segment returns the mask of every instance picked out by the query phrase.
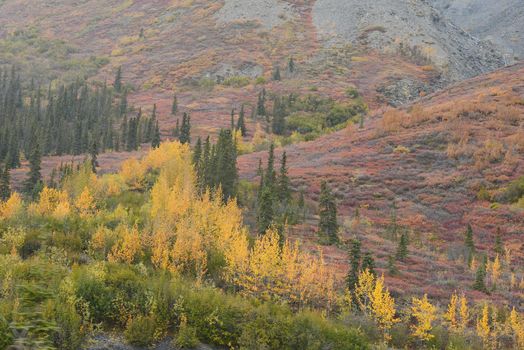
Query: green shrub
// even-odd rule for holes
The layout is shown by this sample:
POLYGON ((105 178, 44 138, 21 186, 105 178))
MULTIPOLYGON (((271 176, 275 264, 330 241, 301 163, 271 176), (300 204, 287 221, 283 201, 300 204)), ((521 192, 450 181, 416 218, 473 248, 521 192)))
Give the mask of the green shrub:
POLYGON ((255 79, 255 84, 258 85, 262 85, 266 83, 266 79, 262 76, 260 76, 255 79))
POLYGON ((180 349, 190 349, 194 348, 199 344, 199 340, 198 340, 196 328, 195 328, 187 324, 187 317, 183 316, 180 324, 178 332, 176 338, 174 338, 173 343, 174 346, 180 349))
POLYGON ((513 203, 518 202, 520 198, 524 197, 524 176, 519 177, 521 178, 515 180, 509 184, 507 188, 501 194, 495 198, 498 201, 505 203, 513 203))
POLYGON ((133 318, 128 321, 124 334, 125 338, 129 344, 139 346, 146 347, 152 345, 155 339, 155 334, 156 324, 155 320, 153 316, 144 316, 140 315, 134 318, 133 318))
POLYGON ((239 88, 244 87, 250 84, 250 80, 248 77, 242 76, 233 76, 225 79, 223 83, 224 86, 239 88))
POLYGON ((9 327, 7 320, 5 320, 5 318, 0 315, 0 349, 4 349, 11 345, 13 340, 12 333, 9 327))

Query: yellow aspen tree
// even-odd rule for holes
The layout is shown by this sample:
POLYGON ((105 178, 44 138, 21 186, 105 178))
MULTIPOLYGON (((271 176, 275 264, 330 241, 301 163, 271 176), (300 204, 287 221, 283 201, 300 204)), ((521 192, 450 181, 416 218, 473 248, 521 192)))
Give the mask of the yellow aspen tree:
POLYGON ((62 220, 66 218, 71 212, 71 207, 68 194, 66 191, 60 191, 58 195, 58 202, 52 214, 52 216, 56 219, 62 220))
POLYGON ((76 200, 75 205, 79 213, 80 217, 85 218, 92 216, 96 213, 96 204, 94 199, 90 192, 89 188, 86 186, 82 192, 76 200))
POLYGON ((460 319, 459 328, 462 332, 463 331, 468 327, 470 319, 470 314, 467 300, 466 295, 462 294, 459 301, 460 307, 459 311, 460 315, 460 319))
POLYGON ((509 323, 514 335, 515 342, 517 346, 517 348, 521 349, 524 348, 524 322, 517 312, 515 308, 516 307, 513 307, 511 313, 510 311, 509 323))
POLYGON ((425 294, 422 299, 414 298, 412 300, 412 304, 411 310, 412 316, 416 319, 416 323, 412 327, 412 335, 420 340, 427 341, 433 339, 434 335, 430 333, 432 329, 432 323, 436 318, 436 307, 434 306, 428 301, 427 294, 425 294))
POLYGON ((26 233, 22 228, 17 228, 9 227, 0 239, 0 244, 6 247, 10 252, 11 256, 16 257, 18 256, 18 250, 22 245, 25 241, 26 233))
POLYGON ((512 251, 510 247, 506 246, 504 248, 504 256, 505 264, 508 268, 509 267, 511 266, 512 258, 512 251))
POLYGON ((116 229, 118 230, 120 236, 119 240, 114 244, 108 256, 108 260, 111 262, 124 262, 129 264, 133 263, 140 253, 141 251, 141 241, 139 232, 137 227, 135 226, 131 229, 122 226, 116 229))
POLYGON ((41 192, 39 200, 37 206, 37 211, 41 216, 49 215, 54 212, 55 209, 58 204, 59 200, 59 191, 53 188, 44 187, 41 192))
POLYGON ((370 296, 370 300, 372 315, 381 331, 383 332, 385 341, 390 339, 389 332, 393 325, 400 321, 395 316, 396 312, 394 300, 387 289, 384 289, 384 276, 382 276, 376 280, 373 291, 370 296))
POLYGON ((493 263, 491 266, 491 271, 494 284, 495 283, 497 283, 501 275, 501 264, 499 256, 499 254, 497 254, 493 263))
POLYGON ((172 272, 189 274, 199 279, 203 277, 206 271, 207 265, 207 254, 204 248, 204 243, 202 237, 196 229, 192 225, 191 218, 186 218, 177 224, 176 240, 170 252, 171 263, 170 268, 172 272))
POLYGON ((459 298, 458 297, 455 291, 451 296, 450 301, 448 305, 446 314, 444 315, 449 324, 449 329, 455 332, 458 328, 458 319, 457 315, 459 298))
POLYGON ((355 287, 354 293, 356 301, 362 311, 369 314, 370 308, 370 297, 372 294, 375 287, 375 275, 371 273, 368 269, 364 269, 366 270, 360 272, 358 278, 357 283, 355 287))
POLYGON ((490 339, 491 334, 491 330, 489 316, 489 307, 487 303, 485 303, 484 307, 483 307, 481 316, 477 319, 476 330, 477 330, 477 334, 482 340, 485 347, 488 347, 490 339))
POLYGON ((17 192, 13 192, 8 200, 0 205, 0 218, 7 219, 11 219, 15 218, 21 214, 23 210, 23 202, 21 196, 17 192))

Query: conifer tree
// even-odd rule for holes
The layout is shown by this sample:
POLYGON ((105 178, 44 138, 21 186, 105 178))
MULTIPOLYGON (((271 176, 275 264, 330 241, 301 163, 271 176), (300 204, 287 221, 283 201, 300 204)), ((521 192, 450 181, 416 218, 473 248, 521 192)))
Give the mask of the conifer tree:
POLYGON ((174 94, 173 97, 172 105, 171 110, 171 115, 175 116, 178 110, 178 103, 176 94, 174 94))
POLYGON ((276 174, 274 168, 274 149, 275 147, 273 143, 271 143, 270 146, 268 154, 268 161, 266 170, 265 175, 269 186, 273 186, 275 184, 276 178, 276 174))
POLYGON ((319 217, 320 215, 319 225, 318 229, 321 236, 327 237, 329 244, 334 244, 338 243, 338 234, 337 211, 335 199, 331 191, 326 182, 327 181, 322 181, 319 202, 319 217))
POLYGON ((173 130, 173 134, 172 132, 173 137, 178 138, 179 138, 180 134, 180 129, 179 120, 177 117, 176 124, 176 125, 174 129, 173 130))
POLYGON ((236 192, 238 179, 238 171, 236 166, 237 158, 237 154, 236 145, 234 144, 231 130, 224 129, 220 132, 216 147, 216 161, 215 159, 216 167, 215 172, 217 176, 216 185, 221 185, 223 196, 226 201, 235 196, 236 196, 236 192))
POLYGON ((258 96, 257 107, 257 113, 255 113, 259 116, 266 116, 267 113, 266 112, 265 104, 266 100, 266 93, 265 89, 262 89, 258 96))
POLYGON ((376 275, 375 268, 375 263, 372 254, 369 252, 365 252, 362 259, 362 265, 361 269, 364 271, 365 270, 367 270, 374 275, 376 275))
POLYGON ((406 231, 404 231, 401 236, 400 239, 397 249, 396 256, 397 260, 403 261, 407 258, 408 254, 408 246, 409 240, 408 235, 406 231))
POLYGON ((159 125, 158 121, 156 121, 151 140, 151 147, 154 149, 159 147, 161 142, 161 139, 159 125))
POLYGON ((3 170, 0 169, 0 200, 2 201, 6 201, 11 196, 10 181, 10 175, 9 168, 7 164, 3 165, 3 170))
POLYGON ((39 143, 35 141, 33 145, 32 151, 29 160, 29 165, 30 169, 26 180, 24 184, 24 192, 33 199, 36 198, 39 192, 42 187, 41 164, 41 156, 39 143))
POLYGON ((475 252, 475 247, 473 237, 473 232, 472 228, 470 224, 468 224, 465 236, 465 245, 468 250, 471 254, 475 252))
POLYGON ((279 200, 283 203, 288 203, 291 198, 290 181, 288 176, 287 161, 287 156, 285 150, 282 155, 280 168, 278 182, 278 192, 279 200))
POLYGON ((235 110, 234 107, 231 111, 230 125, 230 129, 232 132, 235 131, 235 125, 234 118, 235 114, 235 110))
POLYGON ((475 281, 473 287, 474 289, 479 291, 486 292, 487 290, 485 282, 486 272, 487 257, 485 255, 484 257, 484 261, 480 263, 478 268, 476 272, 475 281))
POLYGON ((90 151, 90 159, 92 171, 96 174, 97 170, 96 170, 99 165, 97 158, 98 156, 98 146, 96 140, 92 142, 92 143, 90 151))
POLYGON ((275 71, 274 69, 273 75, 272 77, 274 81, 279 81, 281 80, 280 67, 278 66, 276 66, 275 71))
POLYGON ((184 113, 182 121, 182 124, 180 128, 180 132, 179 139, 182 144, 189 143, 191 142, 190 135, 190 128, 191 130, 190 122, 190 118, 189 114, 185 113, 184 113))
POLYGON ((127 112, 128 105, 127 98, 127 89, 124 89, 124 90, 121 97, 119 109, 120 111, 120 115, 122 116, 126 114, 127 112))
POLYGON ((261 190, 259 197, 257 211, 257 229, 259 234, 262 234, 266 232, 272 224, 274 215, 273 202, 273 194, 270 188, 265 185, 261 190))
POLYGON ((293 57, 290 57, 288 63, 288 70, 290 73, 294 73, 295 69, 295 63, 293 57))
POLYGON ((122 88, 122 67, 120 66, 117 71, 115 77, 114 84, 113 84, 115 91, 120 92, 121 92, 122 88))
POLYGON ((501 256, 504 256, 504 246, 502 240, 502 236, 500 230, 500 228, 498 228, 495 240, 495 244, 494 249, 495 253, 496 253, 501 256))
POLYGON ((202 156, 202 142, 200 137, 198 137, 198 138, 193 151, 193 164, 195 165, 199 164, 200 161, 202 156))
POLYGON ((247 135, 247 131, 245 123, 245 116, 244 105, 242 104, 239 114, 238 120, 237 121, 237 125, 236 129, 239 130, 240 130, 242 136, 244 137, 247 135))
POLYGON ((396 263, 395 258, 391 255, 389 255, 388 258, 388 264, 387 262, 388 271, 390 275, 394 275, 398 274, 398 268, 396 267, 396 263))
POLYGON ((351 248, 349 254, 349 271, 346 279, 347 287, 353 291, 358 281, 358 277, 360 272, 361 260, 361 242, 357 239, 353 239, 351 242, 351 248))

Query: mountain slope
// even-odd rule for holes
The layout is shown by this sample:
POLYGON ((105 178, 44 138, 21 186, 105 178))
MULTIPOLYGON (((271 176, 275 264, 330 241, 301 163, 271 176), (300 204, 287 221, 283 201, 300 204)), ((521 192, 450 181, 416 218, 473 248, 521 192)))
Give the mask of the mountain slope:
POLYGON ((477 0, 432 0, 436 7, 441 10, 444 15, 478 38, 488 40, 496 44, 501 51, 506 55, 506 59, 510 62, 515 59, 524 58, 524 3, 519 0, 501 0, 497 1, 477 0))
MULTIPOLYGON (((389 235, 391 206, 395 204, 398 223, 409 230, 416 246, 432 247, 432 251, 413 251, 413 256, 406 265, 402 264, 403 276, 393 278, 396 291, 415 290, 425 285, 436 297, 451 287, 441 282, 447 279, 453 288, 468 289, 474 276, 463 272, 463 263, 460 257, 464 229, 469 222, 474 228, 478 250, 492 251, 497 231, 501 231, 504 242, 512 249, 516 265, 524 262, 524 247, 521 236, 524 225, 524 212, 513 204, 492 204, 498 201, 508 184, 524 173, 524 63, 495 72, 453 85, 442 91, 424 98, 405 110, 378 111, 367 123, 363 130, 353 127, 321 138, 315 141, 285 147, 293 183, 296 189, 304 189, 309 198, 317 201, 320 180, 327 179, 338 199, 343 236, 346 240, 356 235, 365 241, 365 245, 381 258, 380 266, 385 268, 388 255, 395 254, 395 245, 389 235), (359 207, 362 225, 354 226, 354 212, 359 207), (429 273, 436 270, 443 271, 440 276, 429 273)), ((256 179, 256 171, 259 158, 266 158, 264 152, 241 156, 239 163, 242 175, 245 179, 256 179)), ((296 237, 315 244, 314 227, 306 227, 293 233, 296 237)), ((327 254, 336 266, 345 266, 345 253, 328 248, 327 254)))

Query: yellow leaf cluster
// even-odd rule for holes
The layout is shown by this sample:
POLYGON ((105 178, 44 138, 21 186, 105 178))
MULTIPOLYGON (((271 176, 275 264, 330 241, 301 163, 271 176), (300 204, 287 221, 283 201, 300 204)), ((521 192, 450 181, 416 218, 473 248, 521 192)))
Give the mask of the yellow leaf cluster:
POLYGON ((414 297, 412 300, 411 315, 416 319, 416 323, 412 327, 412 332, 413 336, 422 340, 425 341, 431 340, 434 336, 434 335, 430 333, 432 329, 432 323, 436 318, 436 307, 434 306, 428 301, 427 294, 425 294, 422 299, 416 298, 414 297))
POLYGON ((23 229, 17 228, 9 227, 0 239, 0 245, 5 246, 10 252, 12 256, 18 256, 17 252, 24 242, 25 241, 26 233, 23 229))
POLYGON ((514 307, 510 313, 509 321, 510 325, 510 326, 514 334, 516 346, 520 349, 524 348, 524 320, 521 315, 519 315, 515 309, 514 307))
POLYGON ((482 313, 482 315, 477 319, 476 330, 477 330, 477 334, 482 340, 485 346, 489 344, 491 333, 490 321, 489 314, 489 307, 487 303, 483 306, 482 313))
POLYGON ((22 213, 23 209, 23 202, 21 197, 17 192, 13 192, 10 197, 6 202, 0 204, 0 219, 12 219, 18 216, 22 213))
POLYGON ((316 258, 299 250, 298 244, 293 244, 286 240, 281 247, 280 237, 277 231, 270 228, 266 233, 256 240, 253 247, 246 256, 246 242, 240 243, 245 261, 239 259, 228 266, 228 279, 236 285, 245 294, 251 295, 266 299, 275 299, 284 301, 299 308, 306 305, 331 309, 336 301, 336 296, 333 273, 326 268, 322 256, 316 258))
POLYGON ((450 301, 448 305, 447 311, 444 317, 447 320, 450 331, 463 331, 467 328, 469 321, 469 310, 466 298, 464 294, 459 297, 455 291, 451 297, 450 301))
POLYGON ((113 246, 108 256, 108 260, 111 262, 122 262, 126 263, 131 264, 138 258, 142 250, 142 246, 140 234, 136 226, 130 228, 126 226, 120 226, 117 230, 118 240, 113 246))
POLYGON ((71 206, 69 202, 69 197, 66 191, 62 191, 52 188, 45 187, 40 194, 40 198, 38 203, 36 207, 36 211, 43 216, 50 216, 54 217, 58 219, 64 219, 70 214, 71 210, 71 206))
POLYGON ((76 200, 75 205, 81 217, 84 218, 90 217, 96 213, 96 205, 95 200, 90 191, 88 187, 86 186, 83 191, 76 200))
POLYGON ((384 285, 384 276, 382 276, 376 280, 374 288, 370 296, 369 296, 372 315, 379 327, 383 331, 385 340, 390 339, 389 331, 395 323, 399 322, 399 319, 395 317, 396 312, 395 303, 388 290, 384 285))

